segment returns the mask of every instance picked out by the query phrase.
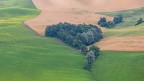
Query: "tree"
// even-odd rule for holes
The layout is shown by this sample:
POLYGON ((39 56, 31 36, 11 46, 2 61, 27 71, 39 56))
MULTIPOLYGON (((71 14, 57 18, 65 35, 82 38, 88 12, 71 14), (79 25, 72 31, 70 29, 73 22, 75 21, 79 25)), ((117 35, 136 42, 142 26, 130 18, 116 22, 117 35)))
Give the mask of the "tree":
POLYGON ((74 39, 72 45, 72 47, 79 49, 80 49, 80 48, 82 44, 82 42, 80 40, 74 39))
POLYGON ((107 21, 105 17, 102 18, 101 17, 99 22, 98 20, 98 25, 100 25, 102 23, 108 22, 107 21))
POLYGON ((122 22, 123 20, 123 16, 121 15, 117 15, 119 16, 114 17, 113 22, 116 24, 118 24, 122 22))
POLYGON ((89 51, 93 51, 95 55, 96 59, 98 57, 100 52, 100 48, 94 45, 92 45, 89 49, 89 51))
POLYGON ((142 18, 141 17, 138 21, 137 19, 137 24, 136 22, 135 26, 140 24, 144 22, 142 18))
POLYGON ((111 28, 115 26, 115 23, 113 21, 109 21, 107 22, 108 24, 108 28, 111 28))
POLYGON ((113 20, 114 21, 108 21, 108 23, 105 17, 99 19, 101 20, 98 21, 98 25, 100 25, 102 27, 110 28, 115 27, 115 25, 120 23, 124 20, 123 19, 122 15, 117 15, 119 16, 115 16, 113 20))
POLYGON ((83 48, 84 46, 81 45, 85 45, 87 46, 92 44, 100 40, 101 38, 102 40, 102 34, 101 29, 94 25, 90 24, 79 24, 77 25, 68 23, 64 22, 66 23, 61 23, 54 25, 47 26, 46 30, 45 31, 45 36, 55 37, 61 40, 65 43, 73 47, 81 50, 82 47, 82 51, 84 51, 83 48))
POLYGON ((95 58, 94 51, 89 51, 86 55, 86 61, 84 67, 84 69, 89 70, 91 69, 92 64, 95 60, 95 58))
POLYGON ((107 27, 108 25, 107 21, 105 17, 101 18, 100 19, 98 22, 98 26, 99 25, 102 27, 107 27))
POLYGON ((86 46, 87 45, 82 44, 80 47, 81 52, 86 53, 88 52, 88 50, 86 46))

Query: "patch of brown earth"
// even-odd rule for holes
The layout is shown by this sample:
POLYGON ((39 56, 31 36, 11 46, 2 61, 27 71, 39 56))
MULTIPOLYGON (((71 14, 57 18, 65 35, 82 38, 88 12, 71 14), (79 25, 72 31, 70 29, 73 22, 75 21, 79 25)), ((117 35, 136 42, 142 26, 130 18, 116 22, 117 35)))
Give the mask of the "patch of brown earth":
MULTIPOLYGON (((91 1, 87 0, 32 0, 37 8, 40 10, 41 10, 41 12, 39 16, 33 19, 29 20, 25 22, 29 27, 35 31, 40 35, 44 35, 45 29, 47 25, 56 24, 60 22, 68 22, 76 24, 85 23, 92 24, 96 24, 100 17, 103 17, 103 15, 94 14, 97 12, 103 12, 114 11, 128 9, 139 7, 143 5, 144 3, 142 0, 89 0, 91 1)), ((113 18, 106 16, 108 20, 111 20, 113 18)))
POLYGON ((133 36, 131 37, 110 37, 102 39, 100 42, 96 43, 96 45, 100 47, 101 50, 108 50, 123 51, 144 51, 144 36, 135 36, 137 37, 133 36))
MULTIPOLYGON (((90 24, 96 24, 100 17, 103 17, 103 15, 94 14, 97 12, 105 12, 116 11, 120 10, 131 9, 144 6, 144 1, 142 0, 32 0, 37 8, 42 11, 41 12, 36 18, 26 21, 25 24, 26 24, 33 30, 39 34, 39 35, 44 36, 45 29, 47 25, 58 24, 56 23, 63 22, 67 22, 77 24, 85 23, 90 24)), ((141 42, 138 41, 144 37, 138 39, 134 41, 133 40, 137 38, 133 37, 132 37, 128 39, 126 38, 121 37, 119 38, 106 38, 101 41, 98 43, 96 44, 103 50, 121 50, 140 51, 144 51, 141 42), (125 42, 129 42, 130 43, 125 43, 125 42), (133 42, 135 43, 132 43, 133 42)), ((113 18, 106 16, 105 17, 109 20, 111 20, 113 18)), ((105 28, 101 28, 103 32, 105 29, 105 28)))

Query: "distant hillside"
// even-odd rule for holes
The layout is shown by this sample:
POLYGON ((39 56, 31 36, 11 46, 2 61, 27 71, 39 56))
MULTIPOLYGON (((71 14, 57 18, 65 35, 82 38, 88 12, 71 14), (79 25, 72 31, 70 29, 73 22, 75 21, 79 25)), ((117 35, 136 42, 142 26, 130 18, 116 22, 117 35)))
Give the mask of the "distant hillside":
POLYGON ((124 22, 116 26, 119 27, 123 27, 134 26, 139 18, 141 17, 144 18, 144 7, 135 9, 127 10, 120 11, 112 12, 101 12, 96 14, 101 14, 105 15, 112 16, 112 17, 116 15, 122 15, 124 18, 124 22))
POLYGON ((16 7, 29 8, 35 8, 34 4, 33 4, 32 0, 0 0, 0 8, 3 7, 16 7), (26 3, 26 4, 25 5, 25 3, 26 3))
POLYGON ((110 37, 108 36, 112 37, 112 36, 116 37, 119 36, 117 37, 130 36, 144 36, 144 32, 143 34, 144 28, 144 23, 141 24, 136 26, 134 25, 138 22, 136 21, 140 19, 138 18, 143 18, 144 20, 144 13, 143 15, 144 11, 144 7, 139 8, 135 9, 127 10, 112 12, 101 12, 96 14, 101 14, 111 16, 113 17, 117 15, 122 15, 124 17, 124 21, 121 23, 116 25, 116 27, 111 29, 107 29, 104 33, 105 38, 106 37, 110 37))

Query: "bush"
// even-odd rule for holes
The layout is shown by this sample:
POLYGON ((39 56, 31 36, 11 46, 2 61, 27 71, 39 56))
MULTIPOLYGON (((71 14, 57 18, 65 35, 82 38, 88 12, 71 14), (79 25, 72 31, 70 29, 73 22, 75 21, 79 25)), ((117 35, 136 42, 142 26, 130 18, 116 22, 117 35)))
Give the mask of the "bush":
POLYGON ((99 19, 101 20, 98 21, 98 25, 100 25, 102 27, 111 28, 116 26, 114 25, 121 23, 123 21, 123 17, 121 15, 117 15, 119 16, 114 17, 113 21, 107 21, 105 17, 99 19))
POLYGON ((93 63, 94 61, 95 63, 95 58, 94 51, 89 51, 86 55, 86 61, 84 67, 84 69, 89 70, 90 70, 93 63))
POLYGON ((138 21, 137 19, 137 23, 134 25, 136 26, 144 22, 142 18, 141 17, 138 21))
POLYGON ((117 15, 119 16, 114 17, 113 22, 116 24, 118 24, 122 22, 123 20, 123 19, 122 15, 117 15))
POLYGON ((99 56, 100 48, 94 45, 92 45, 89 49, 89 51, 93 51, 95 55, 96 58, 99 56))
POLYGON ((90 70, 92 65, 95 61, 99 55, 100 53, 100 48, 99 48, 96 46, 92 45, 89 49, 89 50, 86 55, 86 61, 84 67, 84 69, 88 70, 89 72, 90 70))

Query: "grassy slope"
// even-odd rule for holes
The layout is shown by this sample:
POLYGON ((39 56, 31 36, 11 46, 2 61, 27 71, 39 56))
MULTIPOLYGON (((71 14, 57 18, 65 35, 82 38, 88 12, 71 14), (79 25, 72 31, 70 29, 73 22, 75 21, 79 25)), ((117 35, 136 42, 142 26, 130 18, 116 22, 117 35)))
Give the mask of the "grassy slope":
POLYGON ((124 22, 117 25, 116 27, 112 29, 108 29, 104 34, 106 37, 111 36, 142 36, 144 35, 143 30, 144 32, 144 23, 140 25, 136 26, 134 26, 139 18, 141 17, 144 18, 144 13, 143 15, 144 11, 144 7, 141 8, 129 10, 126 10, 114 12, 103 12, 98 14, 101 14, 110 16, 114 16, 119 14, 123 16, 124 18, 124 22))
POLYGON ((91 81, 90 79, 89 72, 86 71, 82 69, 84 57, 76 50, 65 45, 61 43, 57 40, 52 38, 48 38, 36 36, 35 33, 30 30, 23 25, 23 21, 31 18, 36 16, 39 12, 39 11, 35 9, 35 8, 30 0, 0 0, 0 52, 0 81, 91 81))
MULTIPOLYGON (((79 52, 74 49, 71 48, 60 43, 55 39, 35 36, 34 33, 27 28, 22 24, 24 20, 26 20, 35 16, 40 12, 36 10, 35 10, 31 3, 29 4, 28 4, 29 0, 5 0, 1 0, 0 5, 1 5, 0 12, 1 17, 0 15, 0 70, 0 80, 3 81, 92 81, 90 78, 90 73, 81 69, 83 64, 83 56, 81 56, 79 52), (27 4, 26 6, 25 6, 24 2, 25 3, 27 4), (13 5, 16 4, 18 5, 13 5)), ((102 52, 102 54, 94 65, 92 74, 93 78, 97 81, 143 81, 144 70, 143 67, 144 67, 143 62, 143 53, 120 52, 104 51, 106 52, 102 52)))
POLYGON ((144 36, 144 23, 141 24, 137 26, 131 26, 124 28, 117 28, 107 29, 105 33, 104 31, 104 36, 107 37, 120 37, 133 36, 144 36))
POLYGON ((35 7, 32 3, 32 1, 30 0, 0 0, 0 7, 19 7, 26 8, 30 8, 34 9, 35 7))
POLYGON ((92 74, 96 81, 144 81, 144 53, 142 52, 121 52, 107 51, 103 51, 101 55, 97 61, 94 65, 92 74))

